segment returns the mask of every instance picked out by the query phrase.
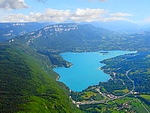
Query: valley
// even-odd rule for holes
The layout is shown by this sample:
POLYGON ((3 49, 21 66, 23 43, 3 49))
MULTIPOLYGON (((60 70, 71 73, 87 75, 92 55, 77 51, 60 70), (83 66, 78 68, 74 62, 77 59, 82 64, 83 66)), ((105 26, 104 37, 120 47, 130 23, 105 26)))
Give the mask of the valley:
MULTIPOLYGON (((88 24, 64 23, 66 24, 58 24, 50 25, 35 31, 13 37, 5 42, 0 43, 0 73, 1 78, 0 87, 1 91, 0 96, 1 96, 0 103, 1 112, 37 112, 42 111, 46 113, 51 112, 60 113, 58 112, 77 113, 83 112, 90 113, 107 113, 111 112, 120 113, 120 112, 127 113, 150 113, 150 102, 149 98, 150 94, 150 46, 150 33, 147 31, 140 33, 126 33, 121 34, 102 28, 96 27, 92 25, 88 24), (131 53, 110 58, 100 61, 105 65, 100 68, 106 73, 110 75, 111 79, 106 82, 100 82, 96 85, 92 85, 83 91, 77 92, 72 91, 63 83, 57 81, 59 75, 55 73, 52 69, 56 67, 64 67, 68 68, 72 66, 71 62, 63 59, 60 54, 66 52, 74 52, 78 53, 85 52, 93 52, 101 50, 107 51, 109 50, 136 51, 136 53, 131 53)), ((107 54, 106 52, 101 54, 107 54)))

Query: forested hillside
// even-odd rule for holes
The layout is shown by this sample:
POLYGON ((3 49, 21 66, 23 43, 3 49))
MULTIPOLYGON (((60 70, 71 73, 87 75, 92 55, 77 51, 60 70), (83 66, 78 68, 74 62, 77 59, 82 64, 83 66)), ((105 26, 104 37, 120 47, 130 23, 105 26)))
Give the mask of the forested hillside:
POLYGON ((105 29, 93 26, 89 24, 84 24, 82 25, 74 23, 69 23, 65 24, 58 24, 50 25, 39 30, 32 32, 26 34, 22 36, 13 38, 14 39, 9 40, 9 42, 17 42, 23 44, 24 44, 33 48, 41 51, 60 52, 72 51, 76 52, 87 51, 111 50, 125 50, 144 51, 149 51, 150 45, 149 47, 150 38, 149 40, 150 33, 148 32, 135 33, 131 34, 126 33, 128 34, 123 33, 123 34, 115 32, 105 29))
POLYGON ((52 65, 48 58, 39 54, 38 54, 31 50, 23 46, 18 45, 0 44, 0 112, 3 113, 12 113, 14 112, 25 113, 29 112, 36 113, 40 112, 45 113, 69 113, 76 112, 74 113, 80 112, 71 102, 68 95, 68 91, 65 86, 61 83, 56 82, 56 79, 58 75, 52 71, 51 66, 52 65))

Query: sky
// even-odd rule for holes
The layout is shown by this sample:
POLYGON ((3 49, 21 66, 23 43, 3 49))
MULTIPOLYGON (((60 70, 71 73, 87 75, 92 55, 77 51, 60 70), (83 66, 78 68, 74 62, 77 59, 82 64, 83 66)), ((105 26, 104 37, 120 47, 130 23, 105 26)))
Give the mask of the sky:
POLYGON ((0 13, 1 17, 0 18, 0 22, 59 22, 96 22, 102 22, 117 21, 122 20, 131 22, 136 23, 150 23, 150 0, 0 0, 0 13))

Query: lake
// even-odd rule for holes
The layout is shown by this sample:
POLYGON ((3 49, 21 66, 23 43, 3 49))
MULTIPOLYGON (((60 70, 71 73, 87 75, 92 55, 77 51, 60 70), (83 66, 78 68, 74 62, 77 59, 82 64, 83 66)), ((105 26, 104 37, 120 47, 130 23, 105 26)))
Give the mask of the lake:
POLYGON ((72 63, 73 64, 70 68, 60 67, 54 68, 54 71, 58 73, 60 76, 59 81, 60 81, 67 85, 71 90, 80 92, 81 91, 87 88, 88 86, 97 85, 100 83, 98 82, 105 82, 109 80, 110 78, 110 76, 102 71, 101 69, 100 71, 100 67, 101 67, 105 64, 100 63, 102 60, 114 57, 121 55, 127 54, 130 53, 135 53, 132 51, 109 51, 105 52, 102 51, 98 52, 92 52, 74 53, 71 52, 63 53, 60 55, 66 60, 72 63))

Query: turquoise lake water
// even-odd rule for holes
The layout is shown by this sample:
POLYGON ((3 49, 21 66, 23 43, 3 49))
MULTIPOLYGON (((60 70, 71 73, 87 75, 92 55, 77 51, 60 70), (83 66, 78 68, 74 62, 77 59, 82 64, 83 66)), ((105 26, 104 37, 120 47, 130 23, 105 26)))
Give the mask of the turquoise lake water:
POLYGON ((59 81, 60 81, 67 85, 71 90, 80 92, 81 91, 87 88, 88 86, 97 85, 100 83, 98 82, 105 82, 109 80, 110 78, 111 77, 107 74, 106 74, 99 68, 105 65, 99 62, 105 59, 110 58, 117 56, 126 54, 131 53, 135 53, 132 51, 106 51, 109 53, 103 54, 99 52, 92 52, 74 53, 69 52, 65 53, 62 53, 61 56, 66 60, 72 63, 73 65, 69 68, 62 67, 54 68, 54 71, 57 72, 60 76, 59 81))

